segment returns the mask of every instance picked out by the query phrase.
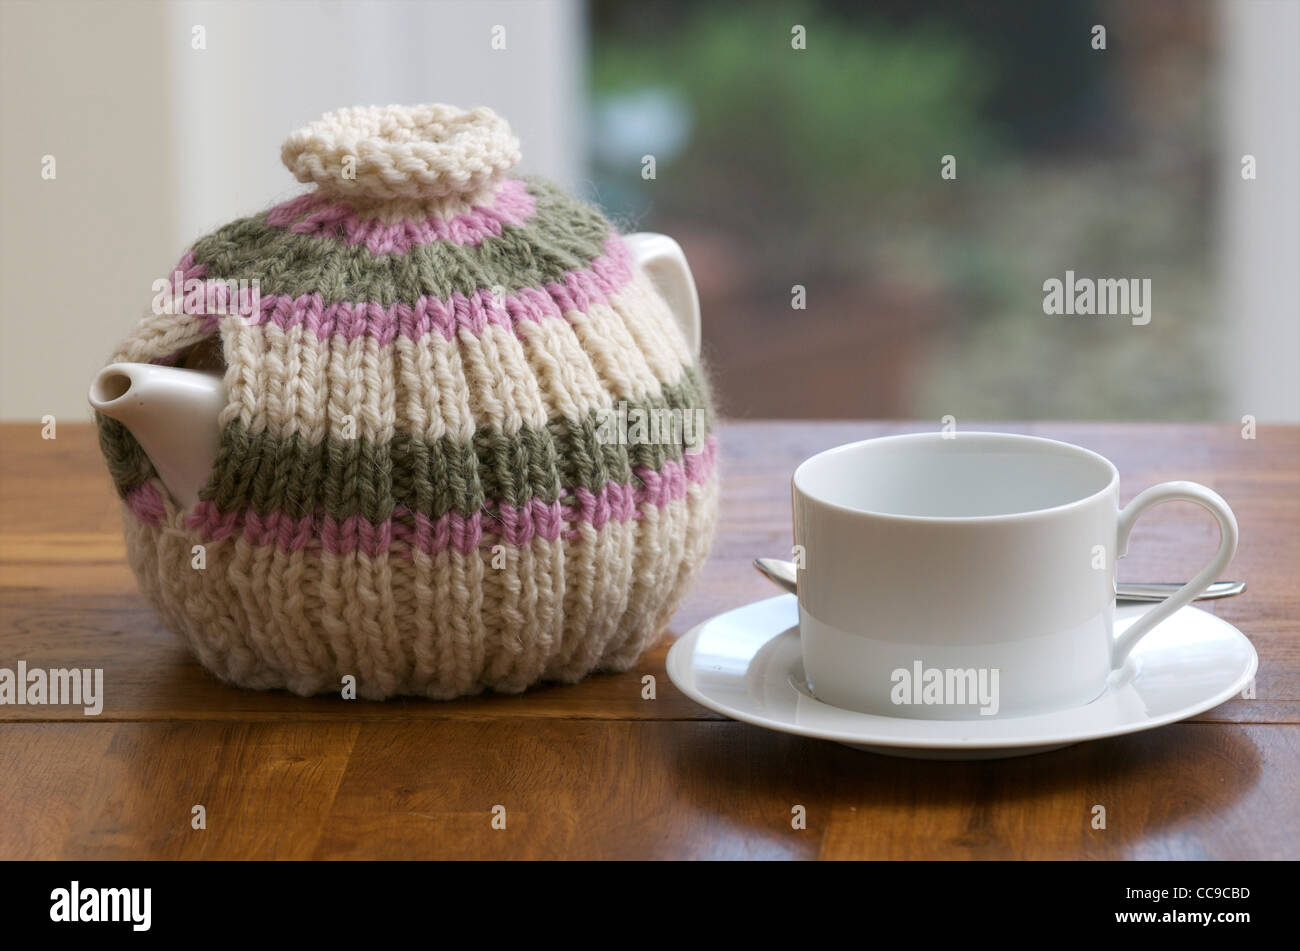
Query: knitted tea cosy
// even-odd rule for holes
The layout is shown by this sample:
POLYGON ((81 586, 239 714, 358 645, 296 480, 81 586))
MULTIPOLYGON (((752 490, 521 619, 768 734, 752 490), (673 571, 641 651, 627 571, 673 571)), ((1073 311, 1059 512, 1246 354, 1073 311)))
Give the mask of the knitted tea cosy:
POLYGON ((544 181, 511 177, 519 143, 492 111, 425 106, 341 110, 292 135, 282 147, 283 163, 314 190, 197 240, 169 276, 183 304, 146 316, 112 360, 191 366, 197 353, 220 354, 227 396, 215 469, 195 506, 178 508, 128 429, 99 415, 100 443, 124 506, 128 555, 142 589, 162 618, 215 674, 237 684, 307 694, 338 691, 349 674, 364 698, 410 695, 449 698, 490 689, 515 693, 540 680, 574 681, 597 669, 626 670, 658 636, 702 563, 711 541, 717 496, 716 444, 706 379, 667 305, 603 214, 544 181), (654 411, 703 420, 701 440, 611 438, 610 420, 643 419, 654 411), (182 293, 195 284, 244 287, 224 313, 211 313, 211 295, 182 293))

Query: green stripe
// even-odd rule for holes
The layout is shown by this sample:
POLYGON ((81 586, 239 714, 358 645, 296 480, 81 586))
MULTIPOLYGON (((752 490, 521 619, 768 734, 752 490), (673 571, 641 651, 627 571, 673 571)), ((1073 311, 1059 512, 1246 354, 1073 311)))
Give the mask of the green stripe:
POLYGON ((528 187, 537 200, 537 214, 522 226, 504 226, 502 235, 485 238, 477 247, 458 246, 444 240, 416 247, 405 254, 373 255, 365 245, 349 246, 335 239, 297 234, 267 224, 267 213, 237 220, 199 240, 193 248, 195 262, 206 266, 209 278, 259 281, 259 294, 298 297, 318 292, 324 303, 346 302, 414 303, 424 295, 447 301, 455 292, 470 297, 476 290, 503 287, 508 294, 562 280, 566 272, 587 268, 602 252, 612 229, 599 210, 540 180, 529 180, 528 187))
POLYGON ((98 428, 99 444, 109 469, 110 475, 120 495, 124 498, 130 490, 147 481, 155 475, 155 471, 148 457, 130 432, 122 423, 96 412, 95 417, 98 428))
MULTIPOLYGON (((298 519, 320 509, 339 520, 358 514, 375 523, 387 520, 396 504, 436 519, 451 511, 470 516, 488 502, 501 501, 518 507, 535 498, 549 503, 580 487, 596 492, 611 481, 630 483, 634 466, 660 470, 665 461, 683 456, 680 443, 616 445, 604 441, 597 410, 579 421, 553 417, 543 429, 529 427, 509 436, 488 425, 477 430, 470 445, 445 437, 431 443, 402 432, 387 442, 334 439, 313 445, 300 435, 282 439, 267 433, 251 435, 237 422, 224 428, 212 480, 200 495, 225 511, 249 509, 264 516, 281 510, 298 519)), ((680 384, 664 387, 661 396, 626 404, 629 411, 704 410, 705 432, 711 432, 714 424, 708 391, 697 368, 691 367, 680 384)), ((103 420, 100 438, 122 495, 152 475, 137 468, 141 455, 131 435, 111 420, 103 420)))

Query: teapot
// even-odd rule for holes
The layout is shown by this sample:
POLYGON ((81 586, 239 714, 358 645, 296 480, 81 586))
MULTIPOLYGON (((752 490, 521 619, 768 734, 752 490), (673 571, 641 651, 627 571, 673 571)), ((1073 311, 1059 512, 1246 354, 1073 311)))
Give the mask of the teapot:
POLYGON ((429 105, 342 108, 288 136, 280 157, 296 178, 314 189, 200 237, 178 261, 159 299, 90 384, 100 443, 122 505, 128 560, 149 603, 211 673, 235 685, 309 695, 337 691, 350 677, 358 697, 448 699, 490 690, 514 694, 542 681, 573 682, 597 670, 627 670, 660 634, 707 557, 716 518, 719 480, 712 402, 700 348, 700 306, 690 269, 678 243, 659 233, 622 235, 598 209, 542 179, 512 175, 520 144, 494 111, 429 105))

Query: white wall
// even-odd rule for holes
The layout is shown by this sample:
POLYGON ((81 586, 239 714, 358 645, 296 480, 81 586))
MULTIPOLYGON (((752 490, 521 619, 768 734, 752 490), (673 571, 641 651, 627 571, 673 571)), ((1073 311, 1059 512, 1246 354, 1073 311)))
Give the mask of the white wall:
POLYGON ((1300 248, 1300 108, 1296 105, 1300 84, 1300 4, 1292 0, 1228 0, 1220 6, 1221 76, 1221 114, 1219 222, 1221 277, 1219 303, 1222 363, 1229 403, 1223 410, 1226 417, 1255 416, 1258 421, 1300 421, 1300 248), (1257 160, 1257 180, 1243 181, 1240 162, 1247 153, 1257 160))
POLYGON ((523 172, 536 172, 576 188, 584 174, 585 21, 581 0, 314 3, 308 2, 5 2, 0 5, 0 127, 3 131, 0 238, 0 419, 88 418, 84 394, 92 375, 150 302, 152 281, 165 275, 189 243, 207 231, 302 189, 279 162, 279 145, 288 133, 338 106, 441 101, 464 106, 489 105, 508 119, 523 145, 523 172), (44 154, 56 155, 57 179, 42 182, 39 165, 44 154), (492 27, 505 26, 506 49, 491 49, 492 27), (194 26, 203 26, 207 49, 193 49, 194 26))
POLYGON ((178 249, 179 233, 172 211, 177 185, 167 153, 170 128, 163 8, 155 4, 3 3, 0 11, 0 419, 34 419, 51 412, 61 419, 86 419, 84 391, 91 376, 135 318, 148 307, 150 281, 178 249), (56 179, 42 181, 41 164, 43 155, 54 156, 56 179))

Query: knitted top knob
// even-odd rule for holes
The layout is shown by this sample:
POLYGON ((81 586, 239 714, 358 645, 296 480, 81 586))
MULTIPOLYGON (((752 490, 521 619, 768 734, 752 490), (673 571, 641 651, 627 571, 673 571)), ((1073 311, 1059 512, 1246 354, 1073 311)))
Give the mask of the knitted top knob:
POLYGON ((486 107, 466 111, 443 103, 418 106, 357 107, 340 109, 291 134, 281 148, 282 161, 300 182, 316 182, 321 192, 341 197, 379 200, 469 198, 482 191, 520 161, 519 143, 503 119, 486 107))

